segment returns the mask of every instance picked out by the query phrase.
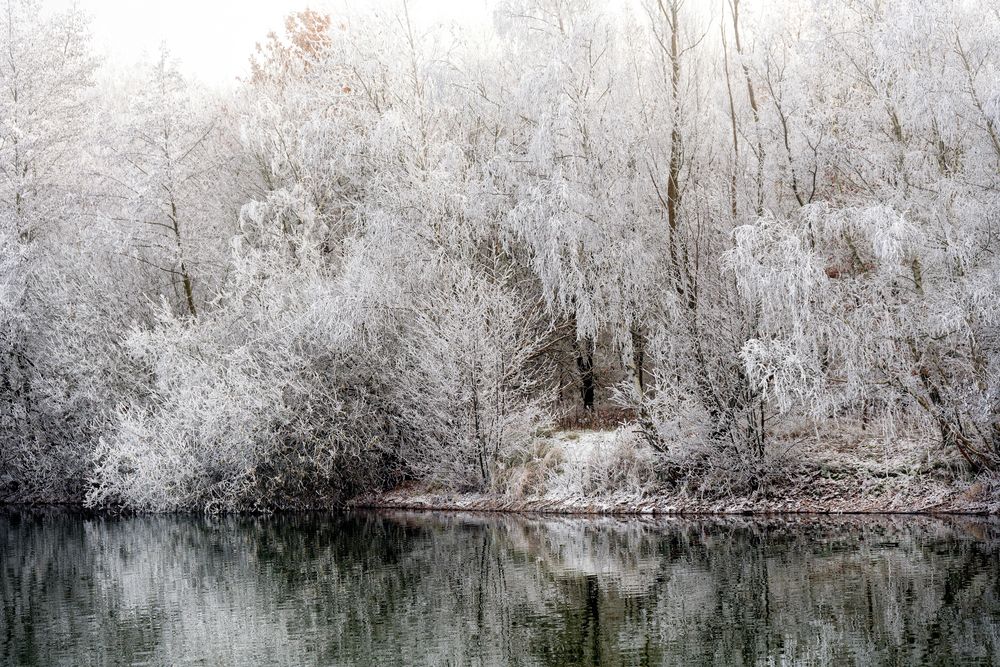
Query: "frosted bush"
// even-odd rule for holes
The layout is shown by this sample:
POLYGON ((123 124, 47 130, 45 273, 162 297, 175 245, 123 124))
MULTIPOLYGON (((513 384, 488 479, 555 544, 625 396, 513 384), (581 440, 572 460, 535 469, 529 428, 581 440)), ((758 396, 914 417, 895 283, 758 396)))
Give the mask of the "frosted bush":
POLYGON ((544 369, 534 358, 545 339, 545 330, 519 302, 501 277, 495 281, 460 269, 449 288, 436 288, 419 299, 426 307, 417 307, 401 345, 399 408, 412 431, 402 444, 400 455, 407 466, 421 478, 443 482, 463 488, 493 489, 501 463, 530 448, 540 429, 549 421, 544 369))

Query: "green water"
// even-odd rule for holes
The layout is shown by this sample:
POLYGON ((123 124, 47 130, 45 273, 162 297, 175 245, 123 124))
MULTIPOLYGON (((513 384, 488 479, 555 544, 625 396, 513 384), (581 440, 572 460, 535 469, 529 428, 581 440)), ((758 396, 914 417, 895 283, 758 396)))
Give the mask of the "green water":
POLYGON ((65 512, 0 510, 0 662, 6 665, 205 664, 523 665, 1000 664, 1000 522, 977 519, 930 519, 917 517, 673 519, 560 518, 428 513, 367 513, 229 518, 176 516, 102 517, 65 512))

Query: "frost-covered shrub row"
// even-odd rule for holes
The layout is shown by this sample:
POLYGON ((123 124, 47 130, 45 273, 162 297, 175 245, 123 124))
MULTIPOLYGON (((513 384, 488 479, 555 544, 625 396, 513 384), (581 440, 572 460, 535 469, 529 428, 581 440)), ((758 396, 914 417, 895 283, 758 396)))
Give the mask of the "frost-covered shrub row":
POLYGON ((594 0, 496 0, 489 30, 468 32, 421 23, 418 3, 389 2, 345 15, 300 11, 253 53, 246 81, 226 92, 204 90, 183 78, 168 54, 112 76, 91 53, 85 15, 32 0, 5 0, 0 20, 0 435, 0 499, 75 500, 147 510, 224 510, 327 505, 361 492, 417 479, 438 488, 502 493, 527 485, 540 437, 565 415, 622 406, 648 447, 600 485, 642 483, 675 466, 678 449, 741 471, 761 469, 779 429, 837 419, 888 432, 927 430, 975 470, 1000 466, 1000 315, 997 249, 1000 227, 1000 15, 987 1, 886 2, 786 0, 777 14, 772 3, 732 0, 718 6, 659 0, 628 6, 594 0))

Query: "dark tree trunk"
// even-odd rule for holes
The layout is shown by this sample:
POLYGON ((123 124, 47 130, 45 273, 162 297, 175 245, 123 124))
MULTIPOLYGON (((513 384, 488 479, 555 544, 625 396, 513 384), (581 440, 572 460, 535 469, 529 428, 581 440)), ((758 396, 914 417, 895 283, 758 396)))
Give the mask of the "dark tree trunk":
POLYGON ((580 376, 580 391, 584 409, 588 411, 592 411, 594 407, 595 387, 593 367, 593 357, 592 346, 589 340, 578 343, 576 360, 577 366, 580 376))

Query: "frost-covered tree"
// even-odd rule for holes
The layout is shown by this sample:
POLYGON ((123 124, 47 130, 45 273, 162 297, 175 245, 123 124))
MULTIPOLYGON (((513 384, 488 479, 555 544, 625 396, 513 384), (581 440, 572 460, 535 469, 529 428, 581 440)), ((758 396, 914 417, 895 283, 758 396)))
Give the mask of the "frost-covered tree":
MULTIPOLYGON (((728 254, 743 297, 762 304, 761 332, 741 351, 749 374, 783 411, 797 408, 826 417, 848 410, 865 418, 884 416, 898 426, 917 416, 937 428, 945 445, 957 449, 974 466, 995 467, 997 460, 996 340, 992 332, 998 312, 989 297, 996 284, 997 166, 992 117, 983 100, 997 92, 984 89, 982 75, 998 65, 990 36, 998 34, 998 17, 959 2, 930 7, 892 2, 881 6, 856 5, 855 11, 815 15, 809 34, 823 43, 830 74, 826 88, 801 99, 806 108, 835 104, 813 116, 812 124, 827 123, 813 135, 824 137, 823 182, 805 206, 776 212, 737 230, 735 247, 728 254)), ((793 81, 789 86, 815 90, 814 83, 793 81)), ((812 78, 812 71, 804 71, 794 76, 812 78)))
POLYGON ((37 493, 57 498, 82 486, 85 463, 78 441, 88 434, 87 388, 76 386, 64 352, 60 330, 65 318, 74 318, 74 287, 87 280, 75 271, 89 272, 91 267, 75 263, 87 235, 78 232, 88 207, 83 175, 88 168, 88 98, 95 62, 89 54, 86 21, 79 11, 54 12, 33 0, 12 0, 0 6, 0 114, 0 253, 4 258, 0 284, 4 284, 0 304, 0 496, 29 497, 37 493))
POLYGON ((233 195, 239 176, 228 164, 234 159, 219 127, 224 117, 212 99, 201 99, 185 82, 164 46, 156 62, 149 67, 149 74, 137 83, 138 88, 109 141, 111 149, 108 180, 120 206, 115 216, 129 257, 158 276, 152 281, 161 285, 160 291, 192 318, 197 316, 200 303, 212 297, 235 226, 239 205, 233 195))

